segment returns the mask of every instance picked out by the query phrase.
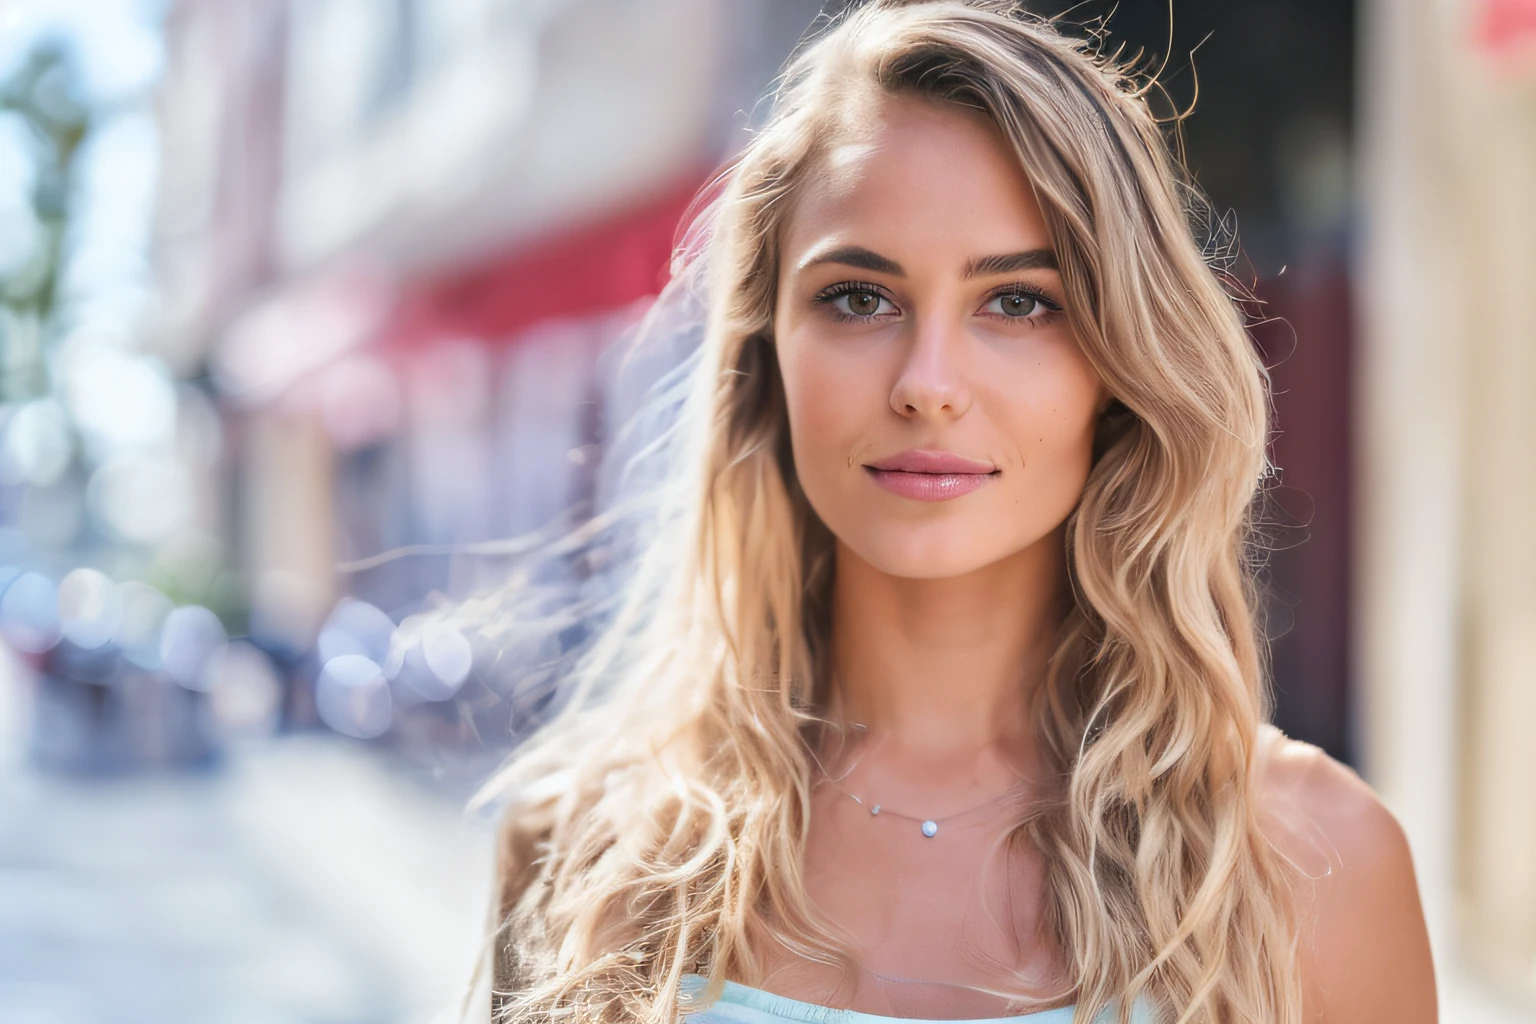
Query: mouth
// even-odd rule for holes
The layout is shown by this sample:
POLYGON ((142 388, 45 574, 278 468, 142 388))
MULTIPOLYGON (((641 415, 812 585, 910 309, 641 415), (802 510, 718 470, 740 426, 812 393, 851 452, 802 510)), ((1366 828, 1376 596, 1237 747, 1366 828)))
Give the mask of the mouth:
POLYGON ((863 468, 875 483, 898 496, 921 501, 945 501, 970 493, 992 481, 1001 471, 992 463, 968 458, 954 453, 928 450, 911 450, 865 464, 863 468))

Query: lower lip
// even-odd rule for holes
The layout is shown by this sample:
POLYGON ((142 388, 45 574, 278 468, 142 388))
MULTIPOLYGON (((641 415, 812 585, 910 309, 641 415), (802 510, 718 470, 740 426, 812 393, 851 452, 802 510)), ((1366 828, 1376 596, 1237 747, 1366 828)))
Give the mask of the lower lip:
POLYGON ((866 471, 878 485, 893 493, 906 498, 922 501, 944 501, 970 493, 987 484, 996 474, 992 473, 937 474, 882 470, 866 467, 866 471))

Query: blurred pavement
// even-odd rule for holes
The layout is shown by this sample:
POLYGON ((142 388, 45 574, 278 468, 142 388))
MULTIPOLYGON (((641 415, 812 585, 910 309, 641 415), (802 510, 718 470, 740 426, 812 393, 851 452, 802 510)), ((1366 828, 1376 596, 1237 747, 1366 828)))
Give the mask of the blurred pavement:
POLYGON ((27 712, 14 661, 0 676, 0 1004, 6 1024, 386 1024, 428 1021, 468 975, 489 889, 490 826, 462 819, 458 798, 430 791, 374 751, 330 736, 269 740, 237 751, 225 769, 207 774, 83 780, 41 777, 26 770, 16 755, 27 712))

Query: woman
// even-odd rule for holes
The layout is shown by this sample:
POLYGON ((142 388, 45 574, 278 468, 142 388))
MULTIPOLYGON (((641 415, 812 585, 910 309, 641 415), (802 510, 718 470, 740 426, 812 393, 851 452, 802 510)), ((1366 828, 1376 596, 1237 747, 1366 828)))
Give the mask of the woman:
POLYGON ((632 502, 652 523, 618 606, 572 670, 569 699, 487 790, 506 803, 489 999, 498 1020, 707 1021, 1023 1017, 1034 1021, 1429 1022, 1437 1019, 1432 968, 1408 850, 1395 820, 1351 771, 1270 728, 1251 572, 1250 518, 1266 467, 1267 382, 1238 310, 1189 228, 1193 195, 1128 74, 1004 0, 871 1, 831 23, 792 58, 770 120, 719 181, 658 309, 698 296, 707 316, 674 428, 648 454, 653 489, 632 502))

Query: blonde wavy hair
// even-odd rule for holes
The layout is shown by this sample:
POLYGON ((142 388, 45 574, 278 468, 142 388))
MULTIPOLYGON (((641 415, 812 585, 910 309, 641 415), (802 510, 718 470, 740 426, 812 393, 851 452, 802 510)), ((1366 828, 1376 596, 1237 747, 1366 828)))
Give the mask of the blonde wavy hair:
MULTIPOLYGON (((562 681, 563 702, 481 793, 504 806, 489 967, 495 1021, 675 1021, 685 972, 754 984, 763 977, 763 952, 775 943, 830 964, 852 956, 807 904, 801 871, 814 773, 807 736, 824 722, 832 540, 797 484, 772 338, 780 225, 862 89, 983 109, 1016 150, 1047 220, 1077 339, 1115 398, 1100 427, 1091 474, 1068 524, 1066 556, 1073 590, 1034 714, 1039 743, 1062 781, 1057 796, 1016 825, 1016 839, 1036 844, 1047 864, 1047 924, 1074 971, 1077 1024, 1119 1000, 1124 1021, 1138 996, 1182 1022, 1299 1022, 1301 1015, 1287 865, 1261 834, 1255 789, 1259 729, 1270 711, 1252 568, 1254 503, 1267 472, 1268 384, 1235 294, 1196 239, 1191 217, 1201 209, 1147 102, 1150 82, 1007 0, 871 0, 831 20, 802 43, 782 74, 769 120, 701 198, 671 286, 695 289, 708 314, 662 449, 667 463, 643 503, 650 522, 618 602, 562 681)), ((479 606, 483 623, 500 615, 494 602, 479 606)))

